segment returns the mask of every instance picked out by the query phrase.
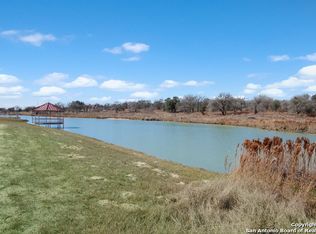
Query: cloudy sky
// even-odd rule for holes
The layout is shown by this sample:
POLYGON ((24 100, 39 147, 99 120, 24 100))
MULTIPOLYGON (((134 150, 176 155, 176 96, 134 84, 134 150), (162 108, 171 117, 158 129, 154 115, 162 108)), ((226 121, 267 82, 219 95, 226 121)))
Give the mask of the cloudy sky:
POLYGON ((191 0, 127 1, 116 0, 110 1, 85 1, 12 0, 0 2, 0 106, 29 105, 38 105, 46 101, 67 103, 73 100, 81 100, 88 103, 102 103, 128 100, 165 98, 169 96, 192 94, 213 97, 222 92, 229 92, 235 96, 243 96, 247 98, 262 94, 277 98, 286 99, 297 94, 316 93, 316 1, 310 0, 274 1, 195 1, 191 0))

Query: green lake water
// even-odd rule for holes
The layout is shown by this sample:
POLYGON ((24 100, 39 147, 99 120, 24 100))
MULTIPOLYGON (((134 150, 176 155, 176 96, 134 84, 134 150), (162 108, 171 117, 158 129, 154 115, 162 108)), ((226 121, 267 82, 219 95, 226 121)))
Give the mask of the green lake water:
POLYGON ((65 130, 96 138, 111 143, 146 153, 162 159, 170 160, 176 162, 186 165, 205 169, 218 172, 225 172, 224 162, 227 155, 232 162, 234 160, 236 149, 238 144, 242 143, 244 139, 265 138, 263 137, 280 136, 285 140, 290 139, 294 139, 298 136, 303 136, 308 137, 311 141, 316 141, 316 135, 310 134, 298 134, 263 130, 255 128, 239 127, 215 125, 199 124, 187 124, 167 122, 124 120, 75 118, 65 118, 65 130))

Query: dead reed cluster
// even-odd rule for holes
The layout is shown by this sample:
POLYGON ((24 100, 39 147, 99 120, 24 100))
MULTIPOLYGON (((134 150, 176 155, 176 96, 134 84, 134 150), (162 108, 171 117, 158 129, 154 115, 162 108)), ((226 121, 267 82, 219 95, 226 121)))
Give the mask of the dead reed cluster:
POLYGON ((258 140, 245 140, 241 146, 239 166, 237 169, 236 173, 265 180, 272 184, 276 184, 280 187, 287 185, 293 185, 298 189, 304 188, 310 190, 316 188, 316 143, 311 143, 310 140, 304 137, 299 137, 294 141, 288 140, 285 142, 279 137, 275 137, 271 138, 266 138, 262 141, 258 140))

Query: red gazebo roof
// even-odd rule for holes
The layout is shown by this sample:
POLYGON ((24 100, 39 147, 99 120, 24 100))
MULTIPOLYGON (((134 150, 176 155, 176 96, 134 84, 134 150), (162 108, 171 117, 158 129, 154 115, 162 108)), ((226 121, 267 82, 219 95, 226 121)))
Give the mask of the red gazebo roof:
POLYGON ((44 105, 39 106, 34 109, 33 108, 33 112, 42 112, 46 111, 55 112, 59 112, 63 111, 62 109, 57 106, 53 104, 48 102, 49 103, 42 104, 44 105))

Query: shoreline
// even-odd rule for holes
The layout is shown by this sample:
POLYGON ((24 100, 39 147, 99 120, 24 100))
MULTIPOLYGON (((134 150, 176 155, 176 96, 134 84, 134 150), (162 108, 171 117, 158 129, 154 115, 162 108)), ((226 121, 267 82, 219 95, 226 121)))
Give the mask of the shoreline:
MULTIPOLYGON (((208 113, 204 114, 198 113, 169 113, 161 111, 145 112, 125 112, 106 111, 102 112, 85 112, 73 113, 65 112, 65 118, 90 118, 101 119, 124 120, 158 121, 174 122, 179 123, 188 123, 209 124, 233 126, 246 127, 250 127, 274 131, 279 131, 295 133, 303 133, 316 134, 316 118, 293 115, 285 113, 259 113, 255 115, 251 113, 233 114, 229 114, 225 116, 215 113, 208 113)), ((23 112, 20 114, 29 116, 32 114, 28 112, 23 112)))
POLYGON ((6 223, 0 226, 0 232, 25 232, 29 230, 41 232, 109 233, 122 233, 121 227, 127 227, 129 233, 152 233, 153 227, 160 226, 154 233, 191 233, 193 229, 200 233, 208 233, 213 230, 217 233, 231 233, 235 231, 242 233, 250 225, 255 226, 263 216, 265 224, 283 227, 295 219, 307 223, 315 217, 313 208, 308 208, 314 204, 313 197, 300 200, 295 196, 276 196, 273 188, 259 181, 209 171, 154 157, 146 154, 108 143, 83 135, 30 125, 23 122, 0 119, 0 137, 6 147, 0 147, 1 162, 3 162, 1 182, 4 186, 0 192, 3 198, 0 216, 6 218, 6 223), (289 218, 275 221, 270 218, 271 212, 276 215, 289 218), (236 202, 233 206, 221 206, 232 200, 236 202), (188 220, 187 211, 194 215, 192 220, 188 220), (233 228, 229 225, 233 222, 238 223, 233 228), (254 215, 253 210, 259 211, 254 215))

